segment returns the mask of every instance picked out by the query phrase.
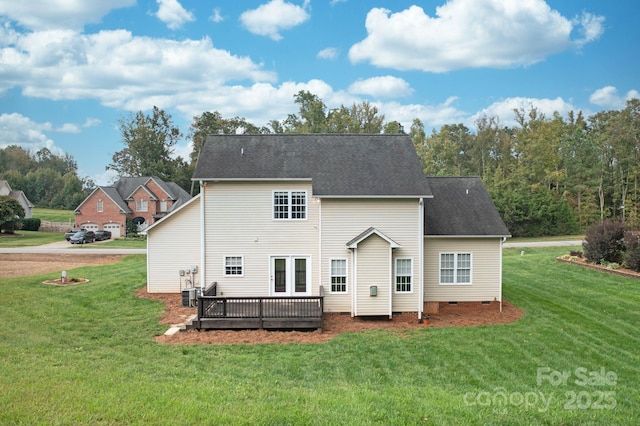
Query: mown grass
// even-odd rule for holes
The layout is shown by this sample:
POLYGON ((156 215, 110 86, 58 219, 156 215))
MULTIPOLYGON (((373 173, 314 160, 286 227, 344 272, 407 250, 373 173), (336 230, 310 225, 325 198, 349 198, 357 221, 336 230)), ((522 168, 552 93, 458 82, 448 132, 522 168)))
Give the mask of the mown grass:
POLYGON ((60 210, 41 208, 32 208, 32 218, 38 218, 44 221, 69 223, 71 228, 75 222, 75 215, 72 210, 60 210))
POLYGON ((167 329, 157 324, 163 309, 159 303, 134 297, 134 292, 145 284, 145 256, 131 256, 116 264, 72 270, 72 275, 90 278, 92 282, 71 287, 51 287, 40 284, 48 275, 0 280, 0 372, 0 423, 5 424, 391 424, 505 424, 626 425, 640 423, 640 378, 638 374, 640 338, 638 331, 640 294, 638 281, 598 273, 553 260, 567 248, 553 248, 505 250, 504 262, 504 298, 526 310, 526 316, 514 324, 466 328, 427 328, 404 333, 385 331, 343 334, 324 344, 256 345, 160 345, 151 338, 167 329), (579 386, 577 368, 598 373, 601 368, 616 375, 615 384, 579 386), (537 377, 540 368, 571 374, 565 385, 537 377), (604 392, 614 392, 605 399, 597 401, 604 392), (572 404, 572 393, 581 400, 572 404))
POLYGON ((64 233, 17 230, 12 234, 0 234, 0 247, 4 247, 8 248, 15 247, 19 247, 36 246, 55 242, 64 241, 64 233))

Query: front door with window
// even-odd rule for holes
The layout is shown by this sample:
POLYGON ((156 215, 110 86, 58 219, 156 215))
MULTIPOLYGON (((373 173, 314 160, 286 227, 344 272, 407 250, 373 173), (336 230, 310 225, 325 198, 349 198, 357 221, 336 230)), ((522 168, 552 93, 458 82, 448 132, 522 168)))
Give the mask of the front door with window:
POLYGON ((309 257, 295 256, 273 256, 271 259, 271 281, 270 290, 272 296, 302 296, 310 294, 310 282, 311 272, 310 268, 311 264, 309 257))

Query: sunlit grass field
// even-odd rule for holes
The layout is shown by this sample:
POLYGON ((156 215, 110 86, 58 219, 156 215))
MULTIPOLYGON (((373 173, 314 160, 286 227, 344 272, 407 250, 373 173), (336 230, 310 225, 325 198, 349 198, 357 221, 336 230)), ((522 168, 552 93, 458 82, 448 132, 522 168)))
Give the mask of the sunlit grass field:
POLYGON ((43 275, 0 280, 0 424, 295 424, 462 425, 466 424, 523 425, 623 425, 640 424, 640 309, 639 281, 609 275, 554 261, 569 248, 519 249, 504 250, 504 298, 525 310, 525 317, 513 324, 463 328, 427 328, 400 333, 384 330, 344 334, 322 344, 254 345, 162 345, 152 339, 168 328, 158 324, 163 309, 160 303, 134 297, 135 291, 145 285, 145 256, 128 256, 118 264, 70 270, 71 275, 90 278, 91 282, 70 287, 45 286, 42 281, 53 276, 43 275))

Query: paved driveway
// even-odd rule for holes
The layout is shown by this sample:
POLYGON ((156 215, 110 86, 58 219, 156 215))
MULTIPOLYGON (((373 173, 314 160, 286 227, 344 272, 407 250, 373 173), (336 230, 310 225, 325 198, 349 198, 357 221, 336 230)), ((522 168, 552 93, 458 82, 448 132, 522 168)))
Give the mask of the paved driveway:
POLYGON ((511 242, 513 243, 505 242, 503 245, 504 248, 509 248, 532 247, 542 247, 565 246, 582 246, 582 240, 569 240, 565 241, 543 241, 535 242, 537 241, 521 242, 511 242))
POLYGON ((8 248, 0 248, 0 253, 45 254, 63 254, 86 255, 111 254, 146 254, 146 249, 107 248, 101 248, 99 247, 102 242, 96 242, 83 245, 73 245, 65 240, 61 241, 39 246, 8 248))

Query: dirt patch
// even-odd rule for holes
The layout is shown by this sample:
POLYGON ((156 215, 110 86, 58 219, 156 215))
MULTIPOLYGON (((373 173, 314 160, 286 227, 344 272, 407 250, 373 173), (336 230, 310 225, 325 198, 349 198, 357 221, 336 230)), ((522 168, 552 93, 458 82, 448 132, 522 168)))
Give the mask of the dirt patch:
MULTIPOLYGON (((498 302, 485 305, 479 303, 460 303, 456 305, 442 304, 439 314, 430 316, 429 324, 418 323, 416 314, 405 314, 396 316, 391 320, 353 318, 349 315, 335 314, 325 314, 323 330, 312 331, 219 330, 197 331, 181 331, 172 335, 155 336, 156 341, 164 343, 193 344, 212 344, 319 343, 329 341, 339 334, 349 332, 359 332, 376 329, 388 329, 401 334, 406 331, 423 328, 434 327, 474 326, 509 323, 521 319, 523 311, 507 302, 503 302, 502 313, 498 302)), ((175 325, 184 323, 188 318, 196 313, 196 309, 182 307, 181 294, 148 294, 145 287, 136 292, 136 296, 161 301, 167 307, 160 324, 175 325)))
POLYGON ((33 254, 5 253, 0 256, 0 278, 6 278, 33 275, 45 273, 67 271, 76 268, 89 265, 97 265, 115 263, 119 261, 125 255, 80 254, 82 255, 70 254, 33 254))

